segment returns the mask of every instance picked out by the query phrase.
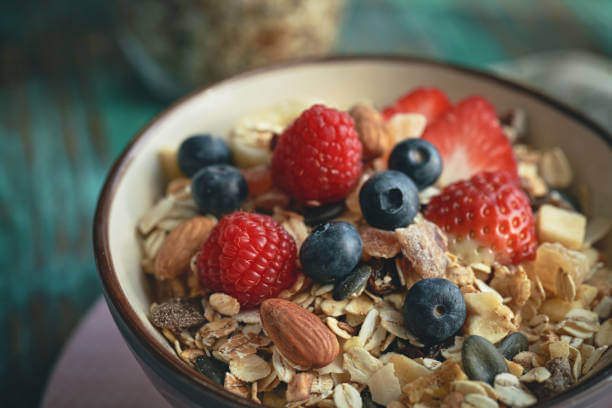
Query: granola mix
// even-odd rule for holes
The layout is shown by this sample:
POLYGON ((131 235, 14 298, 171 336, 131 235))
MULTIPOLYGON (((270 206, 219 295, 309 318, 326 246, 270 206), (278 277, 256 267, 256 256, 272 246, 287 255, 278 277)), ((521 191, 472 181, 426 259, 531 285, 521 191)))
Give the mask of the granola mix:
MULTIPOLYGON (((373 228, 364 220, 357 195, 365 181, 386 168, 386 158, 397 141, 420 137, 425 127, 425 115, 404 112, 385 122, 377 110, 360 104, 352 108, 365 159, 361 179, 329 217, 311 213, 270 182, 269 161, 277 136, 304 108, 301 104, 271 108, 259 121, 253 116, 233 129, 229 138, 256 139, 261 143, 249 151, 239 149, 237 162, 250 165, 240 170, 249 184, 250 196, 241 206, 242 210, 270 214, 295 241, 298 252, 321 218, 348 222, 358 230, 364 246, 355 280, 341 284, 316 282, 298 268, 296 281, 275 296, 309 312, 320 324, 306 326, 313 331, 322 331, 340 346, 332 361, 316 368, 296 357, 302 349, 291 349, 269 324, 269 316, 255 308, 244 309, 235 297, 205 288, 198 276, 197 254, 218 221, 216 216, 199 213, 189 181, 178 169, 176 150, 160 151, 160 162, 168 181, 165 195, 139 220, 137 233, 142 247, 141 265, 155 289, 156 301, 150 307, 150 321, 159 329, 182 360, 233 393, 270 407, 474 407, 526 407, 565 391, 593 373, 612 343, 612 273, 594 245, 608 233, 611 221, 583 215, 572 200, 558 191, 572 184, 573 172, 562 149, 537 150, 526 145, 525 112, 517 108, 502 117, 503 128, 512 144, 518 167, 519 182, 534 210, 538 244, 534 259, 516 264, 498 264, 490 252, 461 243, 419 213, 410 225, 390 231, 373 228), (451 281, 464 295, 466 315, 462 328, 440 344, 425 344, 406 327, 402 309, 407 291, 422 279, 441 278, 451 281), (506 363, 504 372, 494 372, 491 383, 474 378, 474 370, 486 370, 487 364, 466 367, 464 340, 473 334, 496 344, 506 363), (510 334, 518 332, 524 335, 517 342, 510 334)), ((433 185, 419 192, 421 209, 442 190, 442 185, 433 185)), ((469 355, 477 355, 482 351, 469 349, 469 355)))

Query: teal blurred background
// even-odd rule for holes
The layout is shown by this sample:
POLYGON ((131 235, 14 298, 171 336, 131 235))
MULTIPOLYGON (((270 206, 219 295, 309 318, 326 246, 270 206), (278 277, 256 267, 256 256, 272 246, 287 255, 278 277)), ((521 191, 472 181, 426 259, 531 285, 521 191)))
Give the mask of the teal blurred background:
MULTIPOLYGON (((62 346, 82 315, 101 292, 93 259, 91 240, 92 217, 98 193, 112 161, 135 133, 169 102, 142 82, 119 48, 114 34, 120 29, 113 1, 26 0, 18 2, 1 2, 0 12, 0 280, 0 406, 34 406, 39 403, 47 377, 62 346)), ((419 55, 486 69, 501 67, 510 75, 515 72, 513 62, 522 57, 547 51, 582 50, 607 60, 612 54, 612 2, 607 0, 516 0, 500 1, 478 0, 348 0, 335 49, 336 53, 379 53, 419 55)), ((609 106, 599 116, 611 117, 609 106)))

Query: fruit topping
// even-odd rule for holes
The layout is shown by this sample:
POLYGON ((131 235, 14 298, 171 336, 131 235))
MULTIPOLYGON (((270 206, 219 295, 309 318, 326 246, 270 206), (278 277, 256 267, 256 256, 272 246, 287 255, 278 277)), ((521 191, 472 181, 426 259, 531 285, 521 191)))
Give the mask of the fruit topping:
POLYGON ((299 256, 304 272, 313 279, 319 282, 331 282, 343 278, 351 273, 361 258, 362 248, 362 241, 359 232, 351 224, 344 222, 328 222, 314 229, 302 245, 299 256))
POLYGON ((467 180, 455 182, 447 187, 430 201, 425 210, 424 216, 436 224, 448 234, 453 234, 457 240, 472 240, 495 252, 497 261, 501 263, 517 263, 534 258, 537 240, 535 235, 534 220, 527 196, 515 182, 513 177, 508 172, 482 172, 467 180))
POLYGON ((408 290, 403 307, 404 322, 407 328, 422 341, 427 344, 440 343, 453 335, 462 327, 466 317, 466 306, 462 293, 456 285, 446 279, 438 278, 421 279, 408 290))
POLYGON ((363 185, 359 193, 359 201, 363 215, 368 224, 379 229, 390 230, 406 226, 412 222, 418 211, 419 207, 418 189, 411 179, 401 172, 391 170, 378 173, 366 181, 363 185))
POLYGON ((275 147, 272 159, 271 168, 273 181, 294 199, 302 203, 314 206, 339 201, 346 197, 357 183, 362 169, 362 146, 354 127, 354 121, 347 113, 320 105, 315 105, 302 113, 282 134, 275 147))
POLYGON ((388 165, 389 169, 399 171, 409 176, 419 189, 421 190, 435 183, 442 173, 442 160, 440 155, 434 145, 427 141, 422 139, 407 139, 397 144, 393 149, 389 158, 388 165))
POLYGON ((443 185, 447 185, 455 181, 468 178, 481 171, 489 171, 506 170, 513 178, 517 178, 517 165, 511 145, 501 127, 494 107, 482 97, 472 96, 461 101, 445 113, 441 118, 426 129, 422 138, 430 142, 438 149, 443 161, 443 170, 439 182, 443 185))
POLYGON ((382 111, 383 117, 387 120, 391 119, 396 113, 419 113, 424 115, 427 120, 427 125, 433 123, 445 113, 450 108, 450 103, 446 95, 440 90, 436 88, 419 87, 406 94, 398 99, 393 106, 389 106, 382 111))
POLYGON ((248 185, 243 175, 235 167, 223 164, 208 166, 202 169, 195 174, 192 180, 191 186, 192 196, 202 214, 211 214, 218 216, 230 213, 239 208, 248 195, 248 185))
POLYGON ((222 218, 212 232, 209 238, 202 246, 197 259, 197 269, 201 283, 213 292, 223 292, 236 298, 243 307, 255 306, 264 300, 278 295, 282 290, 292 285, 297 276, 295 268, 296 252, 295 241, 284 228, 269 216, 242 212, 236 212, 222 218))
POLYGON ((232 164, 232 156, 229 147, 225 141, 207 134, 192 136, 184 140, 181 144, 178 150, 178 164, 183 173, 189 177, 191 177, 204 167, 215 164, 232 164))

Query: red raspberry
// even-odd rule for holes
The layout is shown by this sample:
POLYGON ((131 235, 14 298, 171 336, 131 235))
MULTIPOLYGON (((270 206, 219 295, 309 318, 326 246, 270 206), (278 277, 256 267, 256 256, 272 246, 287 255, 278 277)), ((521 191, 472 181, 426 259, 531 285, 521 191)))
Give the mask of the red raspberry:
POLYGON ((466 180, 459 181, 445 187, 442 192, 430 201, 424 213, 425 217, 438 225, 446 232, 461 238, 470 238, 491 249, 497 254, 496 259, 502 263, 518 263, 534 258, 537 241, 535 233, 534 220, 529 201, 526 195, 517 184, 513 175, 505 171, 481 172, 466 180))
POLYGON ((215 292, 223 292, 236 298, 243 307, 253 307, 268 298, 277 296, 282 290, 292 285, 297 277, 296 268, 296 246, 294 240, 283 227, 270 217, 265 215, 241 212, 235 212, 222 218, 213 230, 207 241, 202 246, 197 261, 197 265, 200 281, 205 287, 215 292))
POLYGON ((316 201, 322 204, 342 200, 357 184, 362 168, 362 146, 354 127, 353 119, 345 112, 319 105, 314 105, 301 114, 281 135, 274 150, 271 165, 272 177, 275 184, 285 191, 295 200, 304 203, 316 201))

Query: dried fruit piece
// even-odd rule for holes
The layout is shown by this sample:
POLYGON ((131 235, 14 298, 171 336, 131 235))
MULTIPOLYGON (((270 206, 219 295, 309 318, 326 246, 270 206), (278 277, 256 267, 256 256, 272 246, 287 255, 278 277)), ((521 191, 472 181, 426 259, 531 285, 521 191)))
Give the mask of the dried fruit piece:
POLYGON ((389 259, 394 257, 400 253, 400 244, 395 232, 378 229, 368 226, 366 226, 359 229, 362 241, 363 241, 363 253, 369 256, 377 258, 385 258, 389 259))
POLYGON ((292 302, 276 298, 263 301, 260 307, 260 313, 262 324, 267 333, 283 356, 294 363, 307 368, 325 366, 333 361, 341 350, 335 335, 329 329, 317 316, 292 302))
POLYGON ((405 228, 396 229, 397 239, 400 245, 402 253, 409 262, 412 268, 423 278, 444 277, 444 275, 448 261, 446 255, 446 238, 438 226, 428 221, 424 221, 417 224, 413 224, 405 228))
POLYGON ((431 370, 403 355, 394 353, 388 362, 394 366, 395 374, 398 379, 401 386, 402 387, 422 376, 430 374, 431 370))
POLYGON ((566 210, 550 205, 546 204, 541 206, 536 216, 536 230, 539 242, 556 242, 560 243, 569 249, 577 250, 582 247, 584 240, 586 228, 586 217, 579 213, 566 210))
POLYGON ((528 383, 529 389, 541 399, 546 399, 559 394, 563 392, 573 384, 573 380, 570 366, 567 359, 559 358, 555 358, 546 363, 546 370, 551 374, 549 378, 541 382, 532 382, 528 383))
POLYGON ((151 323, 158 328, 164 328, 174 330, 181 330, 204 322, 204 317, 199 306, 191 300, 183 298, 173 298, 156 306, 151 309, 150 316, 151 323))

